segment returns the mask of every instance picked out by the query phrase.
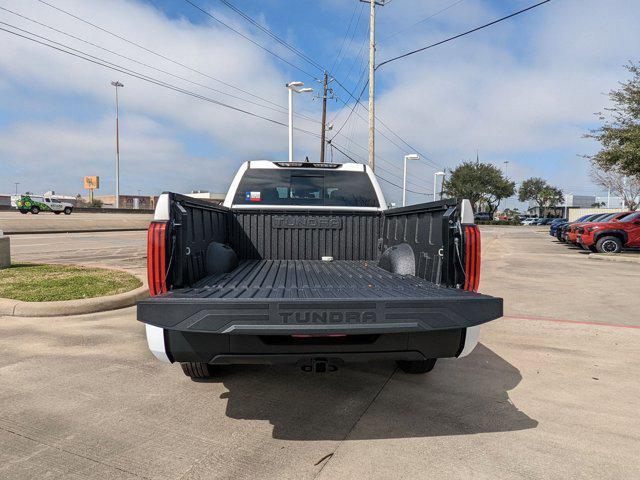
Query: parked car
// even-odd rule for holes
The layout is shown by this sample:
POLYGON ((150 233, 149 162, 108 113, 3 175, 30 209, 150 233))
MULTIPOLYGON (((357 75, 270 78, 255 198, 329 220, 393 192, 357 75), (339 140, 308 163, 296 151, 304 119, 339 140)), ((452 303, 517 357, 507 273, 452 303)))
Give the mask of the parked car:
POLYGON ((558 226, 562 224, 567 222, 567 219, 563 218, 555 218, 549 223, 550 227, 550 228, 549 232, 550 236, 555 236, 555 232, 558 226))
POLYGON ((476 212, 474 215, 476 221, 492 221, 493 219, 493 214, 489 212, 476 212))
POLYGON ((529 218, 525 218, 522 222, 523 225, 533 225, 540 219, 535 217, 531 217, 529 218))
POLYGON ((598 218, 608 214, 589 214, 579 218, 573 222, 568 222, 559 224, 556 228, 556 238, 562 242, 566 242, 566 236, 568 228, 573 224, 583 222, 592 221, 598 218))
POLYGON ((290 363, 315 372, 334 370, 343 361, 394 359, 406 373, 423 373, 432 370, 437 358, 466 356, 477 344, 479 325, 502 316, 502 299, 476 293, 480 274, 480 232, 474 222, 470 201, 450 199, 387 210, 382 191, 371 169, 366 165, 254 161, 243 163, 221 206, 174 193, 161 194, 148 234, 148 276, 151 298, 137 302, 137 319, 145 324, 149 348, 160 361, 180 363, 185 374, 193 378, 205 378, 213 374, 213 365, 257 363, 290 363))
POLYGON ((623 248, 627 248, 640 247, 640 212, 627 212, 623 215, 620 215, 613 219, 606 221, 595 223, 587 223, 577 229, 577 243, 589 250, 600 253, 613 254, 621 252, 623 248))
POLYGON ((38 214, 41 212, 52 212, 56 214, 64 213, 66 215, 70 215, 73 210, 73 205, 70 203, 62 202, 52 197, 38 196, 25 194, 15 201, 16 207, 20 213, 25 214, 29 213, 38 214))
POLYGON ((615 213, 603 214, 595 219, 585 222, 576 223, 570 226, 567 232, 566 239, 569 243, 577 244, 577 230, 584 225, 591 223, 599 223, 611 221, 614 221, 625 216, 631 212, 617 212, 615 213))

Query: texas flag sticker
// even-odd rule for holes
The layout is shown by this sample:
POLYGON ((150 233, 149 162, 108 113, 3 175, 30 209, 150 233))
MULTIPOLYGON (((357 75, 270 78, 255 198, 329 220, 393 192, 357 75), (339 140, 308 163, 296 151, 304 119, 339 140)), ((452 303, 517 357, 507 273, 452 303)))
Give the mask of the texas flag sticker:
POLYGON ((261 200, 261 192, 257 191, 259 192, 246 192, 246 198, 245 198, 247 202, 260 202, 261 200))

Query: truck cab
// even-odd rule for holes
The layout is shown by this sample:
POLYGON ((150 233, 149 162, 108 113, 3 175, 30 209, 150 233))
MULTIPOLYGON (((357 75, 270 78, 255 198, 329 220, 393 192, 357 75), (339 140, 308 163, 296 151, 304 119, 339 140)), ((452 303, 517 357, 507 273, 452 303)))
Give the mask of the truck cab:
POLYGON ((469 201, 450 199, 388 210, 381 188, 368 165, 341 164, 253 161, 244 163, 235 176, 222 206, 173 193, 161 194, 148 235, 148 275, 151 298, 138 302, 138 320, 146 324, 148 347, 162 361, 181 364, 184 373, 193 378, 209 377, 222 365, 256 363, 292 363, 308 371, 330 371, 347 362, 392 359, 407 373, 425 373, 433 368, 437 358, 466 356, 476 347, 480 324, 502 316, 502 300, 477 293, 480 275, 480 236, 469 201))

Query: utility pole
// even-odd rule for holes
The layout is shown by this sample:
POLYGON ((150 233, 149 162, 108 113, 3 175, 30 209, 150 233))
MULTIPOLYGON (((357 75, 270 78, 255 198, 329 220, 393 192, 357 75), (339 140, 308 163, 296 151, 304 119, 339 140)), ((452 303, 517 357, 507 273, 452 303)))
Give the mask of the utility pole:
POLYGON ((120 207, 120 164, 119 141, 119 110, 118 87, 125 87, 121 82, 117 81, 112 81, 111 85, 115 87, 116 107, 116 175, 115 198, 115 209, 120 207))
POLYGON ((375 16, 376 12, 375 9, 376 5, 383 6, 390 0, 359 0, 370 4, 370 28, 369 51, 369 139, 369 156, 368 163, 371 169, 375 171, 375 16))
POLYGON ((14 182, 15 188, 15 193, 17 196, 18 192, 18 184, 19 186, 20 182, 14 182))
POLYGON ((321 137, 320 164, 325 162, 325 149, 326 127, 326 112, 327 104, 328 82, 328 75, 325 70, 323 81, 322 114, 321 137))
POLYGON ((376 4, 375 0, 370 0, 370 34, 369 47, 370 51, 369 60, 369 157, 368 162, 371 169, 375 172, 375 104, 374 100, 375 92, 375 8, 376 4))

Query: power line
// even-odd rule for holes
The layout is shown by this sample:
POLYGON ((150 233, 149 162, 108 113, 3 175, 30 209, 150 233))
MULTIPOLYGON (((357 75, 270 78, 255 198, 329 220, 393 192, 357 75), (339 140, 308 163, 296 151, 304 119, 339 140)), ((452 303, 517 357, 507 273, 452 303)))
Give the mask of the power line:
MULTIPOLYGON (((173 73, 153 66, 122 54, 106 48, 82 38, 68 33, 46 24, 33 19, 21 14, 0 6, 0 10, 5 11, 26 20, 51 30, 89 45, 140 65, 192 84, 238 100, 242 101, 264 108, 283 114, 287 113, 286 107, 282 106, 279 109, 237 96, 195 81, 189 79, 173 73)), ((316 120, 303 114, 297 114, 296 116, 300 117, 312 122, 321 123, 316 120)), ((7 25, 17 29, 17 27, 1 22, 0 23, 7 25)))
MULTIPOLYGON (((0 31, 4 31, 11 34, 81 59, 89 62, 162 87, 239 112, 251 116, 282 126, 288 126, 287 124, 271 118, 263 116, 247 110, 230 105, 220 101, 182 88, 155 78, 116 64, 47 38, 3 22, 0 22, 12 28, 29 34, 36 38, 31 37, 0 27, 0 31), (46 40, 46 42, 37 40, 37 38, 46 40), (57 48, 56 44, 62 46, 57 48)), ((314 136, 319 137, 319 134, 295 127, 297 131, 314 136)))
POLYGON ((398 35, 407 31, 411 29, 420 24, 424 23, 438 15, 450 9, 463 2, 465 0, 458 0, 450 4, 444 8, 430 15, 423 19, 418 21, 407 27, 397 31, 381 39, 376 43, 380 43, 398 35))
MULTIPOLYGON (((362 162, 359 162, 349 155, 341 148, 335 144, 331 144, 332 148, 335 148, 339 152, 346 158, 354 163, 358 163, 362 164, 362 162)), ((403 187, 379 175, 374 172, 374 175, 379 179, 387 183, 400 189, 404 188, 403 187)), ((409 189, 405 189, 409 192, 413 193, 428 196, 432 194, 417 191, 409 189)))
MULTIPOLYGON (((345 43, 353 22, 354 17, 358 7, 358 3, 354 2, 354 6, 349 22, 347 29, 344 36, 339 50, 337 55, 332 64, 330 72, 333 72, 337 62, 342 52, 345 43)), ((361 12, 365 4, 360 4, 361 12)))
MULTIPOLYGON (((410 144, 394 131, 385 123, 376 116, 376 119, 392 134, 396 137, 406 146, 416 153, 420 154, 421 158, 435 168, 442 168, 442 166, 437 164, 428 156, 410 144)), ((359 101, 368 83, 368 81, 365 85, 363 90, 358 98, 354 97, 356 101, 353 106, 350 114, 355 113, 357 117, 366 122, 365 118, 355 111, 356 108, 359 104, 366 112, 367 108, 359 101)), ((401 151, 405 151, 405 148, 390 138, 377 128, 375 128, 376 132, 395 146, 401 151)), ((347 103, 339 97, 337 99, 347 105, 347 103)), ((333 138, 338 134, 336 133, 333 138)))
MULTIPOLYGON (((36 34, 6 23, 7 22, 0 22, 16 30, 27 33, 32 37, 0 27, 0 30, 10 34, 33 42, 86 61, 103 67, 144 81, 180 93, 220 106, 282 126, 287 126, 287 124, 225 103, 182 88, 152 77, 108 61, 48 38, 36 34), (46 41, 37 40, 39 38, 46 41)), ((296 127, 295 130, 318 138, 321 136, 316 133, 296 127)), ((347 158, 355 162, 353 158, 344 152, 341 148, 334 144, 329 144, 334 148, 341 152, 347 158)), ((403 188, 381 176, 376 174, 377 178, 399 188, 403 188)), ((408 189, 407 191, 428 196, 428 194, 408 189)))
POLYGON ((470 34, 491 26, 516 16, 550 2, 552 0, 545 0, 538 3, 488 23, 438 42, 406 53, 382 62, 376 66, 376 70, 386 64, 409 56, 443 44, 470 34))
MULTIPOLYGON (((72 13, 62 9, 44 0, 37 0, 41 3, 60 12, 130 44, 159 57, 219 82, 225 85, 238 90, 275 105, 281 107, 280 105, 241 89, 195 69, 162 54, 158 53, 109 30, 86 20, 72 13)), ((236 33, 260 48, 272 54, 276 57, 293 66, 312 78, 317 79, 315 76, 297 67, 252 39, 233 28, 197 5, 190 0, 184 0, 188 3, 200 11, 236 33)), ((398 148, 404 149, 383 133, 376 129, 379 134, 388 140, 398 148)), ((337 79, 335 80, 345 92, 355 99, 352 93, 337 79)), ((404 143, 408 145, 401 137, 387 126, 381 120, 381 122, 390 132, 404 143)), ((427 161, 428 157, 422 153, 418 152, 427 161)), ((346 107, 348 105, 342 99, 338 98, 346 107)), ((356 113, 357 116, 362 119, 360 115, 356 113)))
POLYGON ((243 33, 229 25, 195 3, 190 0, 183 0, 187 3, 225 27, 261 49, 295 69, 316 80, 320 81, 317 77, 279 55, 243 33))
MULTIPOLYGON (((364 10, 364 3, 361 3, 361 8, 359 13, 348 43, 344 50, 341 48, 341 53, 343 50, 344 54, 337 63, 334 70, 338 70, 342 64, 352 43, 359 24, 362 17, 362 14, 364 10)), ((340 57, 340 52, 337 56, 340 57)), ((345 38, 346 40, 346 35, 345 38)))
POLYGON ((282 39, 271 30, 261 24, 227 0, 218 0, 232 10, 237 13, 252 24, 275 40, 282 45, 315 67, 321 70, 324 70, 324 68, 303 52, 282 39))
MULTIPOLYGON (((210 17, 260 48, 274 55, 275 57, 280 59, 293 66, 315 80, 320 81, 317 77, 295 66, 289 62, 260 44, 222 21, 190 0, 183 0, 206 15, 210 17)), ((333 74, 332 76, 338 85, 349 94, 349 96, 355 99, 352 92, 349 91, 333 74)), ((410 146, 405 140, 383 123, 383 126, 406 145, 410 146)), ((403 148, 378 130, 375 131, 399 148, 403 148)), ((243 18, 248 19, 255 25, 259 25, 260 24, 243 12, 242 13, 243 18)), ((268 31, 270 36, 274 39, 277 35, 264 27, 258 26, 264 31, 268 31)), ((430 162, 429 157, 420 152, 420 154, 426 161, 430 162)), ((315 63, 321 70, 325 70, 322 65, 315 63)), ((288 45, 285 41, 280 40, 281 43, 288 45)), ((346 105, 346 103, 339 98, 338 99, 346 105)), ((439 167, 437 165, 433 164, 435 167, 439 167)), ((240 12, 239 8, 237 11, 240 12)), ((378 120, 380 119, 376 116, 378 120)), ((227 1, 227 3, 231 3, 227 1)), ((43 1, 45 0, 38 0, 43 1)))
POLYGON ((103 32, 115 38, 117 38, 127 43, 158 57, 198 74, 222 84, 228 87, 264 101, 278 107, 285 108, 270 100, 219 79, 211 75, 191 67, 174 59, 152 50, 142 45, 132 41, 123 36, 118 34, 78 16, 70 12, 60 8, 43 0, 36 0, 49 7, 103 32))
MULTIPOLYGON (((376 161, 382 162, 391 168, 400 168, 397 164, 385 158, 383 158, 376 154, 376 161)), ((411 177, 419 181, 426 182, 426 184, 420 184, 414 182, 408 179, 407 182, 408 184, 412 184, 417 187, 427 188, 427 186, 425 185, 429 183, 427 179, 420 177, 415 176, 411 177)), ((391 175, 402 180, 403 177, 399 174, 383 168, 378 165, 377 168, 379 167, 382 171, 385 171, 391 175)), ((367 148, 351 139, 349 139, 350 143, 364 151, 368 152, 367 148)), ((340 148, 342 148, 353 155, 357 155, 354 152, 343 146, 340 148)))

